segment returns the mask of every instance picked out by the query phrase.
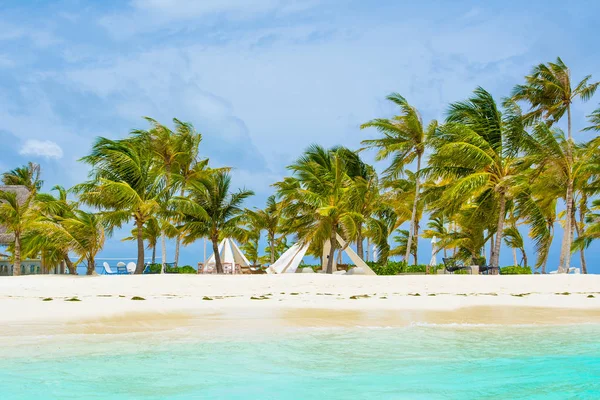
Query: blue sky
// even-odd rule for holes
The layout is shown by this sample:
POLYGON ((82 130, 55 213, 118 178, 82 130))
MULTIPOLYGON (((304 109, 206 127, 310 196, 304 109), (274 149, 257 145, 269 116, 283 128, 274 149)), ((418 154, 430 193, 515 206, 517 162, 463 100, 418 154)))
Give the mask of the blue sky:
MULTIPOLYGON (((425 120, 444 118, 448 103, 466 98, 478 84, 500 99, 538 62, 552 61, 559 55, 572 69, 574 80, 593 73, 600 80, 600 55, 596 49, 598 3, 593 1, 433 1, 411 2, 407 1, 313 0, 213 0, 81 1, 1 0, 0 17, 0 170, 8 170, 31 160, 42 164, 47 189, 58 183, 67 187, 86 179, 87 169, 76 160, 87 153, 95 136, 124 137, 130 129, 146 127, 141 117, 146 115, 168 124, 173 117, 192 122, 204 136, 200 154, 210 157, 212 166, 233 165, 235 184, 253 189, 257 194, 248 205, 260 207, 271 192, 270 184, 286 175, 285 167, 313 141, 326 146, 341 144, 354 148, 375 132, 359 131, 359 124, 372 118, 391 115, 394 110, 383 99, 392 91, 399 92, 420 109, 425 120)), ((135 244, 119 242, 124 235, 118 234, 107 242, 103 257, 135 257, 135 244)), ((574 130, 585 127, 585 117, 600 103, 600 93, 591 102, 573 105, 574 130)), ((201 243, 184 248, 181 262, 194 264, 202 259, 201 243)), ((600 272, 597 243, 587 253, 592 272, 600 272)), ((560 238, 556 238, 549 265, 556 264, 560 238)), ((430 248, 425 242, 419 251, 423 262, 429 260, 430 248)), ((505 248, 501 264, 511 264, 512 254, 505 248)), ((576 133, 576 138, 589 139, 591 134, 576 133)))

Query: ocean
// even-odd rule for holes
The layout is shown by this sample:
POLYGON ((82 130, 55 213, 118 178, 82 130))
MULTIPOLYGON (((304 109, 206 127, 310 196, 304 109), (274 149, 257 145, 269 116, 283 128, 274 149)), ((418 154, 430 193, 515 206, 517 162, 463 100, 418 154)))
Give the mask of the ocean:
POLYGON ((159 333, 108 335, 68 335, 13 339, 4 337, 0 346, 0 399, 105 399, 397 399, 600 399, 600 325, 572 326, 534 326, 418 325, 402 328, 374 328, 304 329, 280 332, 247 335, 240 331, 217 337, 184 329, 159 333))

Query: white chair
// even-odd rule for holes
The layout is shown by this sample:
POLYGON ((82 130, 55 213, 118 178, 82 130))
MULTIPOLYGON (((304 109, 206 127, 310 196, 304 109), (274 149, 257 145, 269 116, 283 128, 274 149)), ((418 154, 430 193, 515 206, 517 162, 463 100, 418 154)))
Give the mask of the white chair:
POLYGON ((107 275, 115 275, 118 273, 114 271, 113 272, 110 266, 107 262, 103 262, 104 272, 107 275))
POLYGON ((134 274, 136 269, 136 263, 132 262, 129 262, 126 266, 127 270, 129 274, 134 274))

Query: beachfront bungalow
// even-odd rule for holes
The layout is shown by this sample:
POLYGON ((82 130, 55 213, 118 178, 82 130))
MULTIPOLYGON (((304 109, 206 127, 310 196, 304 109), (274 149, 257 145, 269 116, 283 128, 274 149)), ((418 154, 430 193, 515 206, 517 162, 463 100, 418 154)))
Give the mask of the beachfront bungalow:
MULTIPOLYGON (((6 227, 0 224, 0 251, 0 276, 9 276, 13 274, 13 265, 7 253, 9 251, 3 250, 14 242, 14 235, 7 232, 6 227)), ((42 274, 42 264, 40 259, 23 259, 21 265, 21 275, 42 274)), ((29 194, 28 189, 24 186, 10 185, 12 186, 0 186, 0 191, 5 191, 16 192, 19 202, 24 202, 29 194)), ((60 273, 60 268, 53 268, 48 272, 53 273, 60 273)))

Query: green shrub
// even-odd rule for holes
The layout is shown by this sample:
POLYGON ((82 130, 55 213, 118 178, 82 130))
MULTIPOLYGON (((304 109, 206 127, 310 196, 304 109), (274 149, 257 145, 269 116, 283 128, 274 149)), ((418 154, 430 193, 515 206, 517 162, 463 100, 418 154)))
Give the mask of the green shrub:
POLYGON ((165 269, 166 274, 167 273, 174 274, 196 274, 197 272, 193 267, 188 265, 179 267, 171 267, 167 265, 165 269))
POLYGON ((530 267, 514 266, 508 266, 506 267, 501 267, 501 271, 500 271, 502 275, 515 275, 528 274, 532 274, 532 271, 530 267))
POLYGON ((149 264, 149 273, 152 274, 160 274, 162 265, 159 263, 155 263, 153 264, 149 264))

